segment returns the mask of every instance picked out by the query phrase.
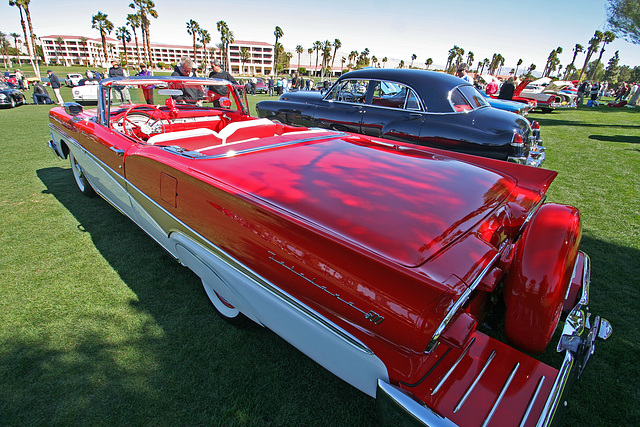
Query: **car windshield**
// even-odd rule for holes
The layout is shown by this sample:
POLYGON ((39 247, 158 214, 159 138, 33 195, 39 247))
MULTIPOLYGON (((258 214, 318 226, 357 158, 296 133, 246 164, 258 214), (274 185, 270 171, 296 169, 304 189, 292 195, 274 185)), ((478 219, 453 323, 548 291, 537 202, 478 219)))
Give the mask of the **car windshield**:
POLYGON ((188 105, 195 108, 207 108, 212 107, 229 109, 235 111, 247 111, 243 101, 233 86, 228 81, 217 79, 193 78, 180 79, 147 77, 149 78, 135 77, 131 78, 107 80, 102 82, 104 90, 110 93, 109 99, 111 108, 123 105, 145 104, 159 106, 165 106, 168 99, 178 105, 188 105))

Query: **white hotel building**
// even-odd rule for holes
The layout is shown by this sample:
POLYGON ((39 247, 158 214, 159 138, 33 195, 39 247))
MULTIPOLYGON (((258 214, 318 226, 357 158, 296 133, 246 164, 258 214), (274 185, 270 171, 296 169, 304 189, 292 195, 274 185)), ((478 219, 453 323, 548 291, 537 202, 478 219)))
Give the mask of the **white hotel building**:
MULTIPOLYGON (((124 46, 119 40, 106 37, 108 58, 104 58, 101 38, 91 38, 80 36, 58 35, 50 35, 40 38, 46 63, 56 63, 62 65, 81 65, 89 67, 109 67, 112 59, 119 59, 124 51, 124 46)), ((236 41, 229 46, 229 56, 230 72, 234 74, 258 74, 267 75, 271 74, 273 67, 273 46, 269 43, 250 41, 236 41), (243 65, 240 56, 241 48, 248 48, 249 58, 243 65)), ((187 56, 193 59, 193 46, 174 45, 151 43, 151 62, 155 64, 162 62, 168 65, 178 63, 182 56, 187 56)), ((128 64, 135 65, 139 63, 134 41, 126 44, 126 56, 128 64)), ((203 53, 200 47, 196 53, 196 63, 200 64, 203 59, 203 53)), ((215 48, 214 57, 220 59, 221 55, 219 49, 215 48)), ((138 47, 143 58, 143 47, 141 41, 138 47)), ((209 61, 213 58, 208 53, 209 61)))

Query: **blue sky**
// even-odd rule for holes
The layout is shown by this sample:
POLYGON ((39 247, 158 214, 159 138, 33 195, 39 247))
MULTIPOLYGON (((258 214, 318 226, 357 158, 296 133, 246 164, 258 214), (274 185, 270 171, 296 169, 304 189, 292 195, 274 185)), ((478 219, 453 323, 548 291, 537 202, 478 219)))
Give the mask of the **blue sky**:
MULTIPOLYGON (((274 43, 274 26, 280 26, 284 32, 282 42, 285 48, 293 50, 298 43, 306 49, 316 41, 341 39, 343 53, 367 49, 379 59, 386 57, 411 62, 411 55, 415 53, 420 64, 430 57, 437 64, 445 64, 448 51, 454 44, 474 53, 476 62, 495 53, 502 53, 507 67, 514 66, 521 57, 524 67, 534 62, 541 71, 550 51, 560 45, 565 51, 560 57, 563 66, 571 62, 572 50, 576 43, 586 46, 596 29, 606 30, 606 0, 539 0, 526 6, 519 2, 503 0, 397 0, 353 0, 347 1, 325 0, 318 2, 299 0, 233 0, 226 3, 203 0, 155 0, 159 18, 151 22, 151 39, 155 42, 190 45, 191 38, 186 31, 186 21, 193 19, 210 32, 215 42, 220 40, 215 26, 218 20, 225 20, 238 40, 253 40, 274 43)), ((124 25, 127 14, 134 11, 128 7, 130 0, 112 0, 103 3, 74 0, 31 0, 30 8, 36 35, 84 35, 88 37, 99 37, 98 31, 91 28, 91 17, 99 11, 107 14, 116 27, 124 25)), ((622 64, 633 66, 640 65, 640 46, 617 40, 606 48, 603 58, 604 64, 618 49, 622 64)), ((5 0, 0 6, 0 31, 22 33, 18 10, 5 0)), ((585 56, 580 54, 576 66, 581 67, 585 56)))

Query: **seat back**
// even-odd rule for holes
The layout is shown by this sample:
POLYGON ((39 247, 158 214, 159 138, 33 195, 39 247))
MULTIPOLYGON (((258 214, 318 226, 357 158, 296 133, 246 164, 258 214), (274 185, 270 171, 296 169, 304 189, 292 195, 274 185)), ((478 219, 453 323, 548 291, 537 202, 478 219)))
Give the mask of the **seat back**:
MULTIPOLYGON (((175 142, 175 145, 181 145, 177 142, 188 139, 206 136, 210 136, 212 141, 214 139, 218 141, 221 140, 215 131, 205 128, 198 128, 196 129, 186 130, 182 131, 168 132, 151 136, 146 143, 150 145, 169 142, 175 142)), ((211 141, 208 137, 206 141, 211 141)))
POLYGON ((233 122, 226 125, 218 134, 224 144, 232 142, 241 141, 248 139, 272 136, 276 135, 276 124, 270 120, 265 118, 233 122))

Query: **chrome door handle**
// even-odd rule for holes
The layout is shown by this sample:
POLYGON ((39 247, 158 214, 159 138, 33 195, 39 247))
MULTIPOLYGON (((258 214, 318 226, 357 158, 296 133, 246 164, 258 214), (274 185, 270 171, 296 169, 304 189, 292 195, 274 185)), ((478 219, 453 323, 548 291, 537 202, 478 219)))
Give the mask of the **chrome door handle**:
POLYGON ((114 152, 119 156, 123 156, 125 151, 126 150, 120 149, 116 148, 118 147, 112 146, 111 145, 110 150, 114 152))

